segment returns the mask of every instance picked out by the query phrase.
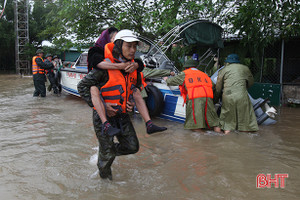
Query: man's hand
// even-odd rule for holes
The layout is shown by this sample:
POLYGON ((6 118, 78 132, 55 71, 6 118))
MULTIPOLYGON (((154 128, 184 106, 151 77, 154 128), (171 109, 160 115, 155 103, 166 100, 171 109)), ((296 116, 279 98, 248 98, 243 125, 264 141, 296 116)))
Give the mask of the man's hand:
POLYGON ((56 69, 57 63, 58 62, 53 61, 52 62, 53 64, 56 69))
POLYGON ((134 103, 129 101, 127 101, 126 107, 128 112, 132 112, 134 107, 134 103))
POLYGON ((130 73, 134 72, 137 68, 138 69, 139 66, 138 63, 134 62, 132 62, 128 65, 127 66, 125 69, 125 72, 130 73))
POLYGON ((108 116, 111 117, 115 116, 117 114, 117 110, 112 107, 113 106, 117 106, 117 104, 115 103, 106 103, 105 105, 107 113, 108 116))
POLYGON ((170 74, 171 76, 175 76, 175 72, 171 71, 170 74))

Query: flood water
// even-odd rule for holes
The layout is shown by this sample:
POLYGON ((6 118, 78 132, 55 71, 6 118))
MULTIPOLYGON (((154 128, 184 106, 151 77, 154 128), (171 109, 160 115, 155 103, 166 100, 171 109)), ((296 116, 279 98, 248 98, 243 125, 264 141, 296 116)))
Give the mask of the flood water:
POLYGON ((140 151, 136 154, 127 156, 117 157, 112 166, 114 181, 100 179, 97 171, 96 160, 98 142, 94 133, 92 122, 92 111, 82 99, 64 94, 60 98, 48 93, 46 98, 33 98, 33 84, 32 77, 23 77, 12 75, 0 75, 0 193, 1 199, 9 200, 80 199, 86 200, 111 199, 144 199, 239 199, 299 199, 300 195, 300 108, 281 107, 279 111, 278 123, 270 126, 261 126, 258 134, 234 133, 224 136, 210 132, 202 134, 184 130, 182 124, 154 118, 155 123, 169 127, 166 132, 150 135, 146 134, 144 123, 138 115, 133 116, 132 120, 140 141, 140 151), (273 184, 271 188, 256 188, 256 176, 261 173, 266 174, 284 173, 289 175, 285 180, 285 188, 275 188, 273 184))

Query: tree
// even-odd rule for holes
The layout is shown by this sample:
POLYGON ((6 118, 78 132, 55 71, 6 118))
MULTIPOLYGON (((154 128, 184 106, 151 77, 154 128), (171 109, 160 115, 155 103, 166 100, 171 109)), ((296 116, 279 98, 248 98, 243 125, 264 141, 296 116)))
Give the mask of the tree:
MULTIPOLYGON (((15 49, 14 44, 15 44, 14 23, 14 16, 13 3, 12 1, 8 1, 6 5, 5 11, 0 21, 0 70, 7 70, 14 69, 15 65, 14 59, 15 49)), ((2 6, 4 2, 4 0, 0 0, 0 5, 2 6)))
POLYGON ((264 47, 269 44, 272 43, 280 38, 286 38, 291 36, 300 35, 300 17, 299 13, 300 7, 300 2, 291 0, 253 0, 249 1, 243 0, 245 1, 236 1, 236 11, 231 13, 229 20, 232 25, 231 31, 236 32, 238 36, 242 37, 245 42, 253 44, 255 48, 264 47))
POLYGON ((78 0, 60 0, 56 2, 61 9, 58 13, 58 18, 61 23, 60 29, 55 36, 57 39, 63 35, 65 36, 76 33, 76 40, 84 40, 91 42, 94 38, 99 36, 104 29, 110 26, 115 26, 120 29, 132 29, 144 36, 154 39, 166 33, 176 25, 190 19, 200 18, 199 13, 204 13, 205 4, 208 4, 206 0, 198 1, 181 0, 177 1, 165 0, 143 0, 139 1, 133 0, 102 0, 98 1, 78 0), (194 8, 190 11, 187 11, 191 8, 194 8))
POLYGON ((30 44, 32 44, 36 47, 41 46, 41 43, 45 40, 52 40, 53 35, 49 32, 45 32, 45 30, 52 27, 52 21, 55 17, 51 11, 53 10, 55 4, 50 0, 45 1, 43 0, 35 0, 33 4, 29 9, 29 36, 30 44))

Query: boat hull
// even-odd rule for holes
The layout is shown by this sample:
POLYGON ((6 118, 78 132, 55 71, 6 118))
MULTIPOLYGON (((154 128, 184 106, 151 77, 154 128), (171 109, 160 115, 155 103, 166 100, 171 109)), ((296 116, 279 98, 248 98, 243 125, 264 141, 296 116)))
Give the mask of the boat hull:
POLYGON ((74 95, 80 97, 77 88, 78 83, 87 75, 87 68, 86 70, 84 69, 65 68, 60 71, 61 75, 61 79, 60 81, 62 88, 63 91, 69 94, 74 95))
MULTIPOLYGON (((185 121, 185 106, 183 98, 180 95, 179 86, 170 87, 163 83, 152 82, 151 84, 158 88, 161 93, 162 93, 163 97, 164 105, 160 114, 158 117, 169 120, 184 123, 185 121)), ((62 90, 67 93, 73 95, 80 97, 77 88, 78 83, 87 75, 87 68, 66 68, 61 71, 61 78, 60 82, 62 87, 62 90)), ((267 102, 260 98, 258 99, 253 99, 249 94, 249 96, 254 107, 255 112, 257 119, 259 125, 268 125, 276 123, 276 120, 270 118, 269 114, 264 110, 268 110, 272 109, 275 116, 276 111, 273 107, 269 107, 266 109, 261 109, 268 106, 267 102)))

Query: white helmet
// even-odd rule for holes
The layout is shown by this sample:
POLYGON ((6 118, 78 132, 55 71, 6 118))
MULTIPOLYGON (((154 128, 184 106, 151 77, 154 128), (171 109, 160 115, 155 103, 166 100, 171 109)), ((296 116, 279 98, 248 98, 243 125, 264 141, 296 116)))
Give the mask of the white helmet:
POLYGON ((135 35, 133 31, 126 29, 119 31, 116 35, 114 39, 114 41, 118 40, 118 39, 122 40, 126 42, 139 42, 139 40, 136 35, 135 35))

